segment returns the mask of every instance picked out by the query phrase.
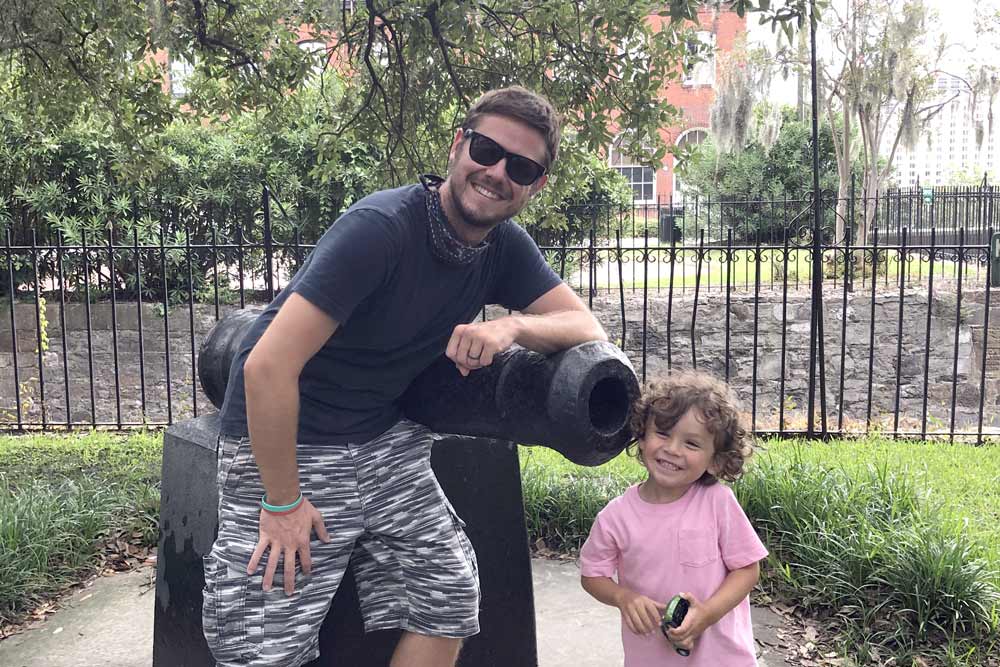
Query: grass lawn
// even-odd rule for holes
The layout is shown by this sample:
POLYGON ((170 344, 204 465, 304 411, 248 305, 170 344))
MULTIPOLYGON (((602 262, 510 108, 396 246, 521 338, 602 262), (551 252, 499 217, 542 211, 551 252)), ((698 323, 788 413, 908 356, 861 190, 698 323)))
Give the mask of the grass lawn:
MULTIPOLYGON (((937 665, 994 667, 1000 646, 1000 448, 870 439, 827 443, 767 441, 734 489, 771 551, 761 586, 774 597, 787 600, 825 620, 823 625, 839 632, 842 654, 862 664, 937 665)), ((98 568, 106 540, 125 533, 133 542, 155 545, 158 518, 161 434, 139 432, 125 435, 96 432, 65 435, 0 436, 0 625, 13 620, 98 568)), ((637 461, 624 455, 598 468, 580 468, 545 448, 520 448, 522 479, 529 536, 556 551, 575 552, 587 534, 594 516, 608 500, 645 476, 637 461)))
MULTIPOLYGON (((703 288, 724 286, 728 277, 735 288, 752 289, 756 282, 757 262, 751 250, 733 250, 731 262, 727 261, 725 250, 718 248, 706 248, 701 263, 700 283, 703 288)), ((761 249, 760 282, 762 289, 780 289, 787 271, 789 289, 809 283, 812 270, 810 252, 806 249, 791 249, 786 262, 780 249, 761 249)), ((650 261, 644 277, 643 266, 636 249, 625 255, 627 261, 623 268, 623 284, 626 289, 640 289, 645 285, 651 288, 667 289, 671 284, 671 264, 667 261, 669 248, 651 250, 650 261)), ((926 283, 931 267, 931 262, 918 254, 908 254, 905 264, 900 263, 898 250, 889 250, 886 255, 880 254, 877 276, 880 285, 898 285, 900 272, 904 272, 910 282, 926 283)), ((678 288, 693 288, 698 280, 697 249, 689 247, 678 254, 678 259, 673 265, 673 287, 678 288)), ((827 251, 824 255, 825 280, 832 282, 835 272, 838 278, 842 277, 844 260, 842 252, 827 251), (835 268, 827 264, 835 261, 839 264, 835 268)), ((600 285, 607 283, 617 285, 618 279, 617 263, 613 261, 608 266, 607 257, 602 254, 599 258, 604 262, 596 269, 596 279, 600 285)), ((936 260, 933 265, 935 279, 955 279, 958 275, 958 263, 950 260, 936 260)), ((868 254, 862 267, 860 263, 856 266, 855 281, 861 283, 862 269, 868 285, 872 274, 871 258, 868 254)), ((965 280, 977 277, 977 265, 967 263, 964 268, 965 280)), ((578 264, 574 264, 574 271, 567 271, 568 278, 580 280, 578 264)), ((979 276, 985 276, 985 267, 979 267, 979 276)), ((583 268, 583 280, 586 281, 587 267, 583 268)))

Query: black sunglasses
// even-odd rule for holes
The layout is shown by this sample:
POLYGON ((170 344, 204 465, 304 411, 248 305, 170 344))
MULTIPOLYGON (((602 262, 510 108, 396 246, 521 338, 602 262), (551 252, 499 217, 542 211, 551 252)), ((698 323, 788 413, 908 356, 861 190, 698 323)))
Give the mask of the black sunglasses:
POLYGON ((464 137, 469 139, 469 156, 477 163, 484 166, 491 166, 506 158, 505 170, 509 178, 514 182, 523 186, 530 186, 545 174, 546 168, 529 158, 509 152, 494 140, 467 127, 463 132, 464 137))

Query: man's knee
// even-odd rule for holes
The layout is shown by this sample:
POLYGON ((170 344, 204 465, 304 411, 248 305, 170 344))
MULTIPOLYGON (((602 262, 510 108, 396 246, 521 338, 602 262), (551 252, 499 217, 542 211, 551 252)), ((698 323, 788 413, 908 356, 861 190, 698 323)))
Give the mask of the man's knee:
POLYGON ((430 636, 404 631, 391 661, 390 667, 454 667, 463 641, 462 639, 430 636))

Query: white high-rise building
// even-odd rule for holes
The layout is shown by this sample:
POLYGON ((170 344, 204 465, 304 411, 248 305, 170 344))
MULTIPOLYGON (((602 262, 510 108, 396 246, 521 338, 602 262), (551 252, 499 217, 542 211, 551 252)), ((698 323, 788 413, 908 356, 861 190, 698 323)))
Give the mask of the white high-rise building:
MULTIPOLYGON (((908 149, 901 144, 897 149, 891 181, 899 187, 920 186, 968 185, 980 181, 985 173, 991 183, 996 181, 997 155, 997 141, 1000 136, 1000 113, 994 103, 995 121, 991 123, 989 111, 990 101, 987 94, 974 98, 965 81, 950 74, 938 74, 934 87, 938 93, 936 103, 946 102, 945 106, 928 122, 914 146, 908 149)), ((881 146, 882 155, 887 156, 891 147, 890 141, 895 137, 895 128, 890 127, 881 146)))

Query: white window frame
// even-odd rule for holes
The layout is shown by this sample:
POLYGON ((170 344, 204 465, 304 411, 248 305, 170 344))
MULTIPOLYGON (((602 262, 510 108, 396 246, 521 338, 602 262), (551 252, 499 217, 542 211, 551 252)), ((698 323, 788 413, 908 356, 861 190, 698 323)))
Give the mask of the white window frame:
POLYGON ((313 61, 311 68, 311 72, 314 77, 318 77, 322 75, 327 57, 327 44, 319 40, 304 40, 297 43, 298 48, 308 55, 313 61))
POLYGON ((697 48, 692 41, 688 41, 685 46, 686 53, 683 61, 684 75, 683 86, 714 86, 716 77, 716 37, 713 32, 705 30, 694 32, 697 48), (698 51, 705 50, 704 56, 692 53, 696 48, 698 51))
POLYGON ((195 65, 185 59, 169 56, 168 61, 168 66, 170 86, 170 94, 175 100, 184 97, 188 92, 187 81, 194 72, 195 65))
POLYGON ((652 204, 656 202, 657 195, 656 180, 657 170, 641 164, 633 157, 627 154, 627 145, 629 141, 629 132, 619 134, 611 144, 608 154, 608 165, 625 177, 633 191, 633 202, 637 204, 652 204), (649 197, 638 195, 646 195, 648 191, 649 197), (634 177, 638 175, 638 180, 634 177))

